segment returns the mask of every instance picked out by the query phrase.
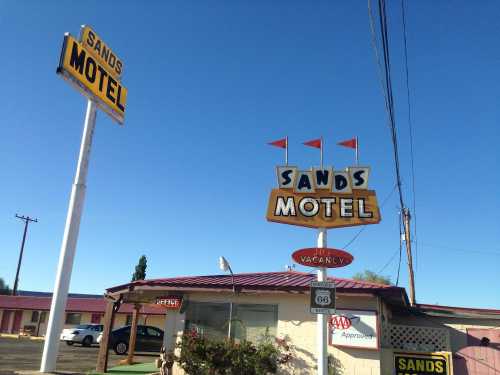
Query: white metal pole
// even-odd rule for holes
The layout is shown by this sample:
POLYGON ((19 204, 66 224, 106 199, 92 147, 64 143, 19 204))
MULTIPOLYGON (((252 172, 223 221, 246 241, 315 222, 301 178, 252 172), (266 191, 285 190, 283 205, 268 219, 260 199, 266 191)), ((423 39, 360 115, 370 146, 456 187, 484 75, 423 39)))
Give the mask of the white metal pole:
POLYGON ((40 372, 51 372, 55 371, 58 351, 59 347, 59 336, 63 326, 65 315, 65 310, 74 258, 79 231, 80 221, 82 213, 86 187, 86 180, 90 153, 96 118, 96 105, 89 99, 87 107, 82 139, 75 178, 72 188, 58 266, 47 330, 42 359, 41 362, 40 372))
POLYGON ((229 317, 228 334, 228 339, 231 340, 231 336, 232 332, 231 333, 232 327, 232 323, 233 307, 233 303, 231 300, 230 305, 229 317))
POLYGON ((359 144, 358 137, 355 137, 356 146, 355 151, 355 156, 356 166, 360 165, 359 164, 359 144))
MULTIPOLYGON (((328 330, 327 324, 328 316, 325 314, 317 314, 317 363, 318 375, 328 375, 328 364, 327 341, 328 336, 327 328, 328 330)), ((318 234, 317 247, 320 248, 327 248, 327 232, 326 228, 319 228, 318 234)), ((327 281, 327 268, 322 267, 317 270, 317 281, 327 281)))
POLYGON ((285 165, 288 166, 288 136, 286 136, 285 139, 285 165))

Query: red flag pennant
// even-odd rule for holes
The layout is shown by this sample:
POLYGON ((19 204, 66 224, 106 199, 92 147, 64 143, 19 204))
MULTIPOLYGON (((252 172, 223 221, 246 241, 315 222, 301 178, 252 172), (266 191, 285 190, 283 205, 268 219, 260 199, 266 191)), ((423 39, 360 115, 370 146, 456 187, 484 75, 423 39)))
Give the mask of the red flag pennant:
POLYGON ((322 142, 321 137, 320 139, 316 139, 302 143, 305 145, 312 147, 319 148, 321 149, 322 147, 322 142))
POLYGON ((281 148, 286 148, 287 146, 287 139, 285 138, 271 142, 268 143, 268 145, 270 145, 281 148))
POLYGON ((356 138, 352 138, 352 139, 347 140, 337 143, 338 145, 350 148, 356 149, 357 145, 357 140, 356 138))

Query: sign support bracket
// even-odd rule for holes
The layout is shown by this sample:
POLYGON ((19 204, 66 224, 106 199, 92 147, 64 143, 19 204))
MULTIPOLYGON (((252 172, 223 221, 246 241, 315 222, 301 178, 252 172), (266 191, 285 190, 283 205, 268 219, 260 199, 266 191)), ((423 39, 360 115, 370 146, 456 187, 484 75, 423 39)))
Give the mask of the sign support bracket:
POLYGON ((59 338, 63 325, 71 275, 78 236, 86 189, 86 181, 91 148, 96 119, 96 105, 92 100, 88 100, 83 132, 76 172, 74 183, 72 187, 69 205, 59 260, 50 313, 40 370, 43 373, 55 371, 57 356, 60 342, 59 338))

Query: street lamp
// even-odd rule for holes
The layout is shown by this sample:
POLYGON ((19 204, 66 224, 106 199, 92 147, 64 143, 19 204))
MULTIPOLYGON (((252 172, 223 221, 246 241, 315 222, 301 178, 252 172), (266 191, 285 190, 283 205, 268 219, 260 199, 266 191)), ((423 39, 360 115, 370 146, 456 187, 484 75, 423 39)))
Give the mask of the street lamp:
MULTIPOLYGON (((236 293, 234 279, 234 275, 229 263, 223 256, 219 256, 219 267, 221 270, 225 272, 229 271, 231 275, 232 287, 234 295, 236 293)), ((233 311, 233 303, 234 302, 230 301, 229 323, 228 332, 228 339, 231 339, 232 319, 233 311)))

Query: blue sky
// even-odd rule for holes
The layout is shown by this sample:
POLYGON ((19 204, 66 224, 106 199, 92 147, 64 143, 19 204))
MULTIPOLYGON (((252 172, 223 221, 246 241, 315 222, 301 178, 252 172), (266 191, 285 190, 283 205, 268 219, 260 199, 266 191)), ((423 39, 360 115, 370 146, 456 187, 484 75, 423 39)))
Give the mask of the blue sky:
MULTIPOLYGON (((380 203, 394 187, 394 169, 387 120, 371 44, 366 2, 234 1, 105 2, 92 0, 77 6, 72 2, 3 1, 0 5, 0 22, 3 56, 0 62, 2 115, 0 130, 0 275, 12 286, 23 227, 15 213, 38 217, 39 223, 31 225, 21 272, 20 288, 30 290, 52 291, 87 100, 55 74, 64 31, 78 36, 80 24, 90 24, 124 61, 123 83, 129 90, 125 127, 121 127, 99 112, 91 159, 86 200, 71 283, 72 292, 101 293, 107 287, 129 281, 140 254, 148 255, 148 278, 218 273, 217 257, 227 256, 235 272, 272 271, 283 270, 293 250, 316 245, 315 230, 270 223, 264 220, 268 194, 276 185, 274 167, 282 162, 282 152, 265 144, 288 134, 290 141, 290 162, 305 168, 318 164, 318 152, 300 143, 321 136, 325 138, 325 163, 340 168, 353 164, 352 151, 333 145, 356 134, 359 138, 361 162, 372 167, 371 187, 377 191, 380 203)), ((425 303, 499 308, 500 304, 498 264, 500 260, 498 144, 500 61, 498 3, 418 1, 408 4, 407 17, 411 97, 414 132, 418 250, 415 255, 417 301, 425 303)), ((345 278, 367 268, 397 280, 398 255, 383 269, 398 249, 398 201, 394 193, 382 208, 382 223, 367 227, 348 249, 356 257, 351 266, 328 273, 345 278)), ((388 2, 394 86, 404 195, 411 208, 410 154, 399 2, 388 2)), ((342 248, 360 228, 329 230, 328 246, 342 248)), ((407 286, 406 257, 402 258, 399 285, 407 286)))

